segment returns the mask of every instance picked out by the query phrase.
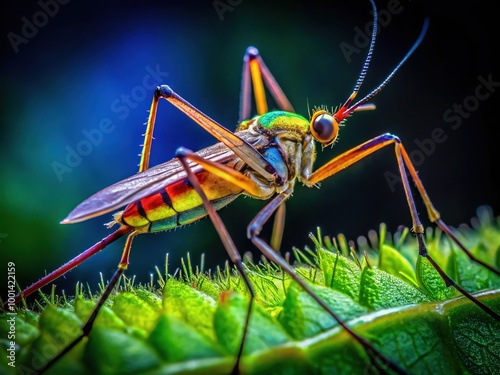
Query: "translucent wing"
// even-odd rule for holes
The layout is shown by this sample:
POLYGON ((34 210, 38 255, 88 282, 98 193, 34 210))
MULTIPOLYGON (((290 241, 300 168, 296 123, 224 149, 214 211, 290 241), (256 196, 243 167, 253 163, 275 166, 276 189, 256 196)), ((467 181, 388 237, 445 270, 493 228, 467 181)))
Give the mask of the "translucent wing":
MULTIPOLYGON (((93 195, 78 205, 61 223, 73 223, 82 221, 105 214, 152 194, 177 181, 186 177, 186 173, 177 158, 161 164, 160 164, 140 173, 133 175, 104 189, 93 195)), ((196 152, 207 159, 224 164, 228 164, 240 170, 245 164, 228 147, 221 143, 216 144, 196 152)), ((264 143, 266 143, 264 137, 259 137, 251 136, 247 131, 237 132, 239 136, 258 148, 264 143)), ((203 170, 200 166, 194 163, 189 163, 195 173, 203 170)))

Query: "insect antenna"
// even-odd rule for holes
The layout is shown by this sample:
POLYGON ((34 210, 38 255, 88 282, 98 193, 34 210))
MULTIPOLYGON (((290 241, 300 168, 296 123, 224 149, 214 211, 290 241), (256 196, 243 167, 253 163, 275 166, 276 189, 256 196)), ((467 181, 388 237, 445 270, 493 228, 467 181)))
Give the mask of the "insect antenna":
POLYGON ((378 30, 377 26, 378 24, 378 16, 376 6, 373 0, 370 0, 371 5, 373 10, 373 25, 371 38, 368 52, 363 65, 362 69, 360 73, 353 91, 349 97, 337 112, 341 113, 347 109, 356 96, 366 76, 373 53, 374 47, 375 47, 376 37, 378 30))
MULTIPOLYGON (((413 45, 403 58, 387 77, 384 79, 385 80, 363 98, 347 109, 340 115, 345 117, 357 110, 360 110, 360 106, 361 106, 372 98, 382 90, 392 78, 395 74, 406 61, 413 53, 418 47, 421 43, 428 29, 429 23, 429 19, 430 18, 426 17, 419 36, 413 45)), ((334 116, 338 118, 337 114, 334 116)))

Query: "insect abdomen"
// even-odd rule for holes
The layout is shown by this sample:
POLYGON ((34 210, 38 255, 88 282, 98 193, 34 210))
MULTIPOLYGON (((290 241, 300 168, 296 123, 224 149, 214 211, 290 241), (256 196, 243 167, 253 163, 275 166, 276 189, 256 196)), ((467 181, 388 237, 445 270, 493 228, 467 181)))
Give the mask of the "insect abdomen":
MULTIPOLYGON (((128 205, 125 209, 122 215, 122 221, 126 224, 133 227, 141 227, 149 225, 148 232, 164 231, 191 223, 204 217, 207 213, 199 196, 186 178, 175 182, 167 186, 158 192, 128 205)), ((243 190, 216 176, 205 171, 196 174, 198 180, 208 198, 213 204, 215 209, 219 209, 228 204, 238 196, 243 190)))

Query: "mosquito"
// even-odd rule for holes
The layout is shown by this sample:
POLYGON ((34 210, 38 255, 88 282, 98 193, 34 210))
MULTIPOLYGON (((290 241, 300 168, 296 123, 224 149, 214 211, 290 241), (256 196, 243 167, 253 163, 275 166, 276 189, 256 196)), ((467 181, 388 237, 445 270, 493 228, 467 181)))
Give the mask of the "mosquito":
POLYGON ((376 109, 369 101, 382 90, 421 43, 428 28, 429 20, 425 19, 420 35, 400 62, 380 84, 359 101, 354 102, 367 73, 374 49, 377 31, 377 10, 374 1, 370 0, 373 11, 373 28, 368 53, 352 93, 338 109, 330 111, 325 107, 313 108, 309 119, 297 114, 255 47, 249 47, 244 56, 238 128, 233 133, 203 113, 165 84, 155 90, 148 118, 138 173, 106 188, 79 204, 61 223, 77 223, 125 207, 114 215, 114 220, 109 226, 118 225, 118 229, 73 259, 24 290, 16 297, 17 302, 53 281, 123 236, 127 236, 123 252, 117 268, 77 338, 44 366, 41 371, 48 369, 90 333, 97 315, 129 264, 129 258, 134 238, 140 234, 169 230, 186 225, 207 216, 211 219, 227 253, 246 285, 250 296, 242 338, 232 373, 238 373, 255 295, 240 254, 217 211, 242 195, 270 201, 247 226, 247 236, 266 258, 277 265, 307 292, 365 351, 374 367, 382 372, 389 370, 402 374, 407 373, 402 367, 343 322, 332 308, 316 295, 310 285, 299 276, 279 252, 285 217, 285 201, 291 196, 297 181, 314 188, 318 183, 387 146, 393 146, 412 222, 411 230, 417 238, 419 255, 428 259, 448 286, 452 286, 496 320, 500 321, 500 314, 491 309, 452 280, 428 253, 424 241, 424 228, 418 216, 410 184, 411 179, 424 203, 430 220, 434 223, 474 261, 500 275, 498 270, 478 259, 463 245, 443 221, 432 203, 402 142, 396 135, 385 133, 367 141, 335 157, 317 169, 313 168, 318 143, 322 149, 335 143, 341 126, 352 113, 376 109), (149 159, 157 110, 160 99, 165 99, 217 139, 218 143, 196 152, 182 147, 178 148, 173 159, 149 169, 149 159), (263 227, 274 214, 274 228, 269 244, 259 236, 263 227), (279 110, 269 111, 266 96, 266 88, 274 100, 279 110), (251 118, 252 91, 254 97, 257 115, 251 118))

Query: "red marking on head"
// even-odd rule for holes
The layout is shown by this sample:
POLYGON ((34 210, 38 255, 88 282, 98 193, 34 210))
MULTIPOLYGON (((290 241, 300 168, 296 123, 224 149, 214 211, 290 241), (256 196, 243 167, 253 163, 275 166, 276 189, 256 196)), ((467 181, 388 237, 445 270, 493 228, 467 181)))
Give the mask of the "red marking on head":
POLYGON ((334 118, 336 119, 339 124, 341 122, 346 118, 351 114, 348 112, 346 112, 348 108, 344 106, 342 106, 337 112, 333 114, 334 118))

